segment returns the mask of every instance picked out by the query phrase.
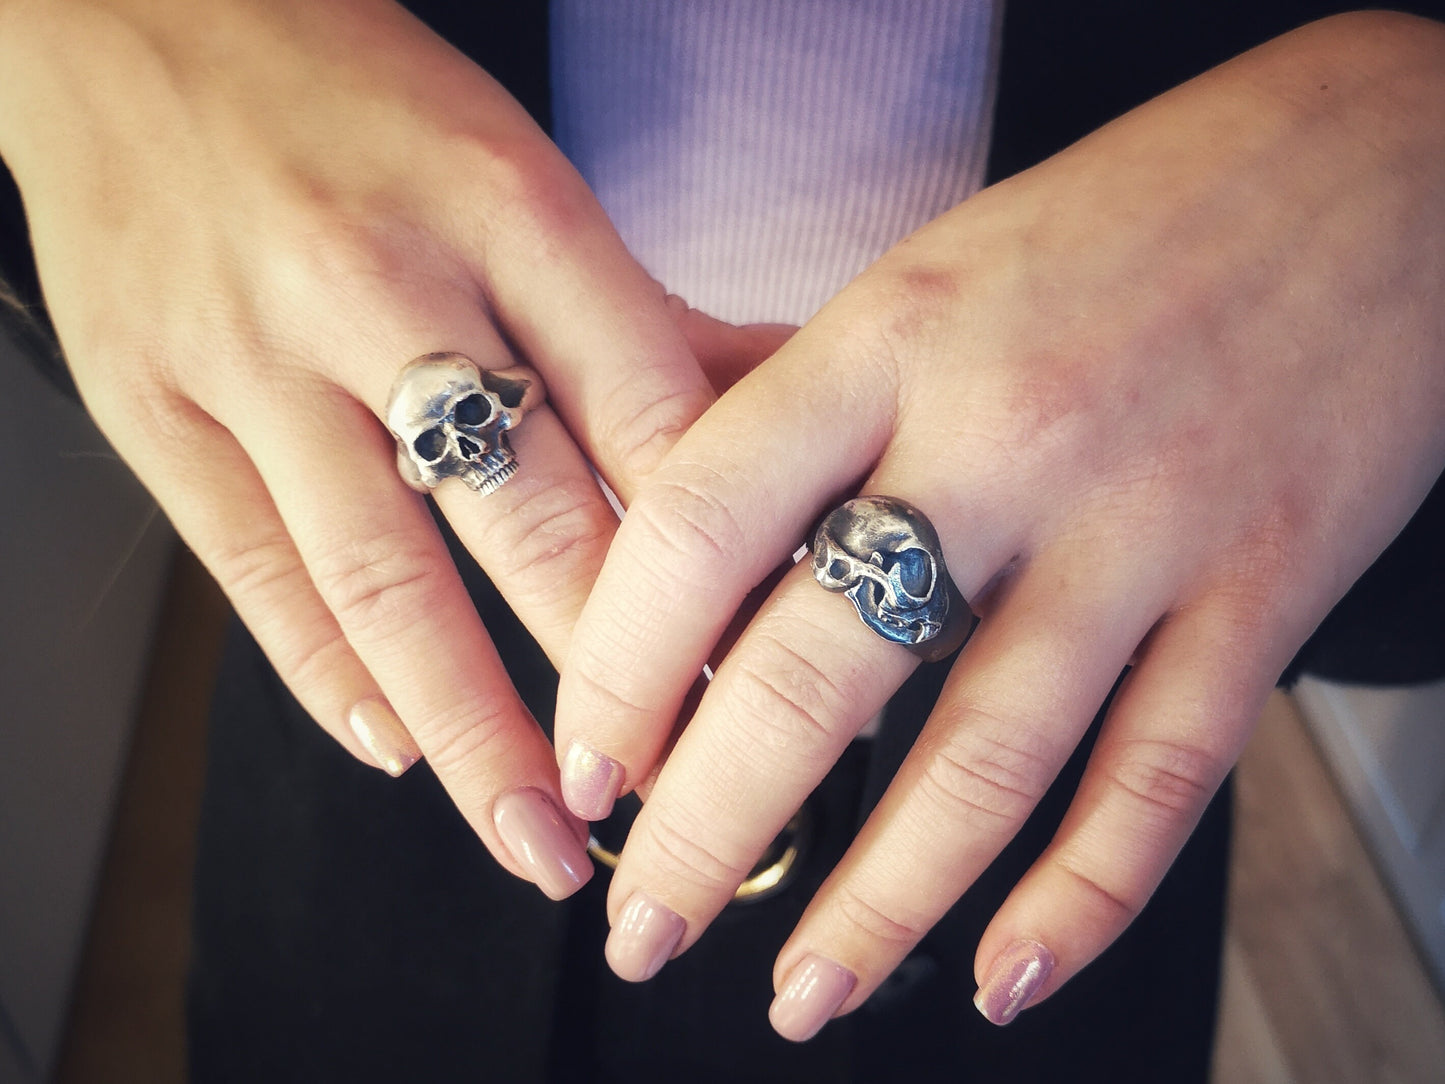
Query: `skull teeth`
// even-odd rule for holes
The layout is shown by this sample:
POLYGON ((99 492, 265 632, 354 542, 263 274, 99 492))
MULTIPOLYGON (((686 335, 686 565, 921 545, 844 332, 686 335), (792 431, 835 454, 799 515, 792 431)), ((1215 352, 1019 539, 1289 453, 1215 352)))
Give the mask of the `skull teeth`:
POLYGON ((517 473, 518 465, 515 457, 508 456, 504 458, 496 452, 484 457, 476 469, 461 475, 464 482, 473 490, 483 495, 490 494, 507 482, 517 473))

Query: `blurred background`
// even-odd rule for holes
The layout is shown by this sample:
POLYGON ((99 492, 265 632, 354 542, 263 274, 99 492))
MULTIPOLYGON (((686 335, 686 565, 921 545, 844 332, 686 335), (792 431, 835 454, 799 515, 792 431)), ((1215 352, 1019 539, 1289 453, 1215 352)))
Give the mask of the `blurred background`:
MULTIPOLYGON (((0 1084, 169 1084, 185 1080, 183 1009, 195 829, 204 768, 207 704, 229 606, 79 407, 37 375, 18 344, 0 337, 0 723, 6 755, 0 756, 0 1084)), ((1276 693, 1237 772, 1236 821, 1222 1012, 1213 1074, 1220 1083, 1445 1082, 1445 685, 1370 690, 1306 680, 1289 695, 1276 693)))

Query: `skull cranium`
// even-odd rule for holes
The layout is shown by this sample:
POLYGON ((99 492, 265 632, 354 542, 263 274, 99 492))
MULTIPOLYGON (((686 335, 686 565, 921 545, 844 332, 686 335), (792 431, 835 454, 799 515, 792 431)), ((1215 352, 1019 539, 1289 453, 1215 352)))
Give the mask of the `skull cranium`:
POLYGON ((871 496, 852 499, 828 515, 819 527, 813 543, 813 572, 819 583, 827 589, 848 595, 862 619, 875 633, 891 641, 912 646, 934 640, 941 634, 949 617, 950 585, 943 565, 940 540, 928 520, 912 506, 895 498, 871 496))
POLYGON ((505 433, 519 421, 527 382, 483 371, 462 354, 436 353, 417 358, 402 371, 393 387, 387 410, 387 424, 397 441, 398 470, 412 487, 424 493, 453 476, 481 494, 491 493, 515 475, 518 463, 505 433))

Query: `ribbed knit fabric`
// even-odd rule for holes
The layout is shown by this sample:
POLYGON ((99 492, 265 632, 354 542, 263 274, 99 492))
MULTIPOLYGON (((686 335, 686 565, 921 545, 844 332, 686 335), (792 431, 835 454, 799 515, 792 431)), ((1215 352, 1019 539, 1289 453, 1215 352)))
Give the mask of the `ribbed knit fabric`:
POLYGON ((556 139, 594 189, 632 251, 655 278, 694 305, 732 322, 777 321, 801 323, 889 246, 979 188, 985 169, 995 81, 999 10, 987 0, 552 0, 553 101, 556 139))

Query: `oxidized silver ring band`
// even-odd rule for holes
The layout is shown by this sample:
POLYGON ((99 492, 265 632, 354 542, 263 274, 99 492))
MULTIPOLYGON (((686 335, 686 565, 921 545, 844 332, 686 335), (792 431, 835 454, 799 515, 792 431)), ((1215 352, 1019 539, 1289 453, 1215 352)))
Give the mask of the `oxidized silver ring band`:
POLYGON ((406 483, 420 492, 428 492, 449 478, 456 478, 478 493, 490 494, 517 474, 518 462, 507 435, 527 413, 545 400, 545 388, 537 372, 522 366, 493 371, 483 370, 463 354, 442 352, 423 355, 404 366, 392 386, 386 410, 386 423, 397 442, 397 468, 406 483))
POLYGON ((865 625, 882 638, 907 648, 927 661, 939 661, 959 649, 977 622, 948 574, 938 534, 924 514, 901 499, 884 496, 862 496, 848 501, 827 515, 817 529, 812 546, 814 578, 826 589, 847 595, 865 625))

